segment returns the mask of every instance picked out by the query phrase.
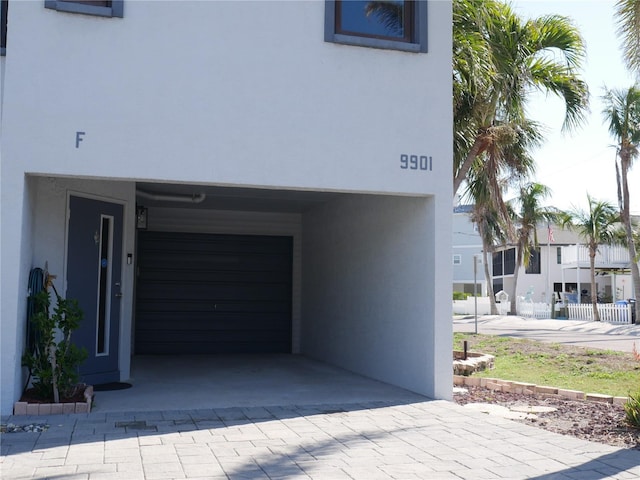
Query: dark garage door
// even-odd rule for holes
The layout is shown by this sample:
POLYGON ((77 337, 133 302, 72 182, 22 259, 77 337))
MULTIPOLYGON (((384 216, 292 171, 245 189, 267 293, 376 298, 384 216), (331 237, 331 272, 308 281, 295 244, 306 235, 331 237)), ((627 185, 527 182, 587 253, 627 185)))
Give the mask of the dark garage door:
POLYGON ((136 293, 135 354, 266 353, 291 353, 291 307, 292 237, 221 235, 140 231, 138 239, 138 272, 136 293))

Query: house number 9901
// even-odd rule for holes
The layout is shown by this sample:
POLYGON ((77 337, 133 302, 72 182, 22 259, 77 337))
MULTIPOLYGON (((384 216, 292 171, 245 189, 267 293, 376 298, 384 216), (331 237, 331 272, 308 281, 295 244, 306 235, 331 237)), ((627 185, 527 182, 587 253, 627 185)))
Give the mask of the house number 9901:
POLYGON ((400 168, 403 169, 415 170, 432 171, 432 157, 423 155, 414 155, 400 154, 400 168))

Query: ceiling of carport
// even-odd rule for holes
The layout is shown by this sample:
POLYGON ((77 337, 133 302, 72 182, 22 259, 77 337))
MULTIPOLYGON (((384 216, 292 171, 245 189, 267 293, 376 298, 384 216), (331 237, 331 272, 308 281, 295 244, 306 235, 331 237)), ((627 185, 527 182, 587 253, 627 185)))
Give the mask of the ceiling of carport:
POLYGON ((323 192, 296 190, 285 190, 214 186, 206 185, 138 182, 136 186, 137 190, 146 193, 147 195, 138 195, 137 200, 140 205, 151 207, 195 208, 204 209, 270 212, 301 213, 317 205, 339 197, 346 194, 331 192, 323 192), (153 199, 149 196, 174 196, 183 197, 183 201, 174 201, 167 199, 153 199), (202 202, 196 203, 189 201, 189 197, 194 198, 202 194, 206 196, 202 202))

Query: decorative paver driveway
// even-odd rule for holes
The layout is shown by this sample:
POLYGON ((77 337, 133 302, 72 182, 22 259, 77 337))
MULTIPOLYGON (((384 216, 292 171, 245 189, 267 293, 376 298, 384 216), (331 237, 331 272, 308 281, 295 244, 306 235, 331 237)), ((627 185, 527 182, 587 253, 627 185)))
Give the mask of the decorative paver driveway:
POLYGON ((43 417, 10 417, 4 421, 16 423, 47 423, 50 427, 42 433, 2 433, 2 479, 165 479, 169 478, 244 479, 430 479, 640 479, 640 450, 625 450, 555 434, 508 420, 470 411, 448 401, 425 401, 413 403, 347 403, 331 405, 230 408, 184 411, 109 413, 43 417))

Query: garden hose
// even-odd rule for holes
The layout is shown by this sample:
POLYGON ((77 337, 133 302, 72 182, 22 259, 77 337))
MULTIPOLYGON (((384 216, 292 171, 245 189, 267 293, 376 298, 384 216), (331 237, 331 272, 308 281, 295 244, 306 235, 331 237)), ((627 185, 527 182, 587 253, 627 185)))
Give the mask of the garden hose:
POLYGON ((29 275, 28 289, 29 297, 28 295, 27 316, 27 332, 26 341, 29 352, 33 352, 37 341, 34 327, 32 319, 36 312, 36 305, 35 296, 43 290, 45 289, 44 282, 44 271, 40 268, 33 268, 29 275))
MULTIPOLYGON (((44 280, 44 271, 40 268, 33 268, 29 274, 28 287, 27 311, 26 334, 26 343, 27 351, 31 354, 33 354, 37 347, 38 340, 37 335, 37 330, 33 322, 33 318, 36 313, 36 303, 35 296, 45 289, 44 280)), ((24 390, 28 387, 32 374, 30 368, 27 381, 25 385, 24 390)))

